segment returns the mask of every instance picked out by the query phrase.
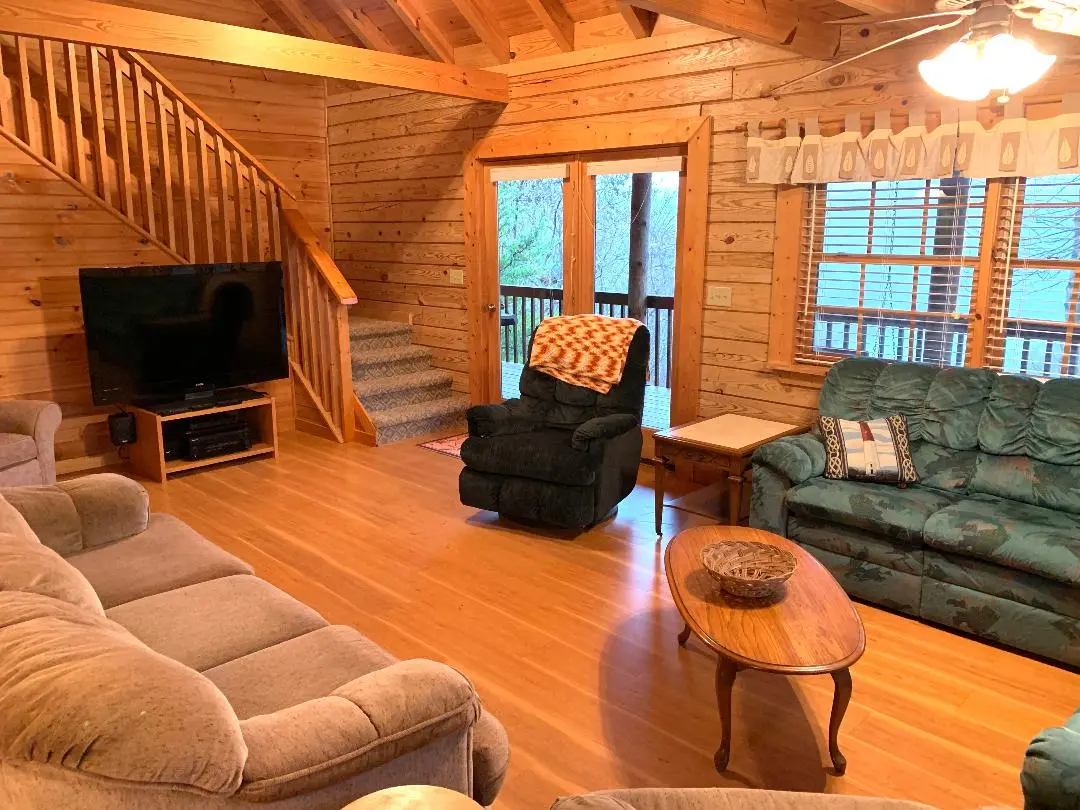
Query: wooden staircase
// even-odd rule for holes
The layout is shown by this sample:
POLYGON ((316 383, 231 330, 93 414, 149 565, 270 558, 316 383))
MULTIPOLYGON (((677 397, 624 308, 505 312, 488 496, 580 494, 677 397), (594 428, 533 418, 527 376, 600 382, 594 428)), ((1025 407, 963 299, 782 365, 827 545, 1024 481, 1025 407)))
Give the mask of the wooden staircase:
POLYGON ((341 442, 359 440, 376 443, 375 426, 352 389, 348 310, 357 301, 352 289, 296 207, 294 197, 281 181, 140 55, 127 50, 0 33, 0 134, 178 263, 282 260, 285 268, 289 356, 297 402, 297 427, 341 442))

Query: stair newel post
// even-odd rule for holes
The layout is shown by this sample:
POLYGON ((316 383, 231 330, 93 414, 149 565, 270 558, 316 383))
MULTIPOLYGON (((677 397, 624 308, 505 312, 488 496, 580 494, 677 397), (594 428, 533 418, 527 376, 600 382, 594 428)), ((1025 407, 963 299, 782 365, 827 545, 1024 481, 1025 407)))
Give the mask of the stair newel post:
POLYGON ((352 374, 351 351, 348 318, 348 307, 338 305, 335 309, 336 329, 336 365, 334 369, 341 410, 340 424, 344 441, 351 442, 356 440, 356 420, 353 413, 352 402, 354 395, 352 391, 352 374))
POLYGON ((73 178, 78 182, 83 183, 87 182, 86 157, 84 149, 83 115, 78 67, 77 44, 68 42, 63 45, 65 76, 67 87, 67 99, 66 112, 69 124, 70 159, 73 178))

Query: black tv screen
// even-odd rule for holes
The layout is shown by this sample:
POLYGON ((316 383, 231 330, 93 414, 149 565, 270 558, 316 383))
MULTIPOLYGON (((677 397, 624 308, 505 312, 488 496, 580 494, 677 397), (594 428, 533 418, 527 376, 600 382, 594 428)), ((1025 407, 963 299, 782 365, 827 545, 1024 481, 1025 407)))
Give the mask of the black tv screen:
POLYGON ((282 266, 280 262, 260 263, 81 269, 80 285, 94 404, 151 404, 183 399, 185 395, 288 377, 282 266))

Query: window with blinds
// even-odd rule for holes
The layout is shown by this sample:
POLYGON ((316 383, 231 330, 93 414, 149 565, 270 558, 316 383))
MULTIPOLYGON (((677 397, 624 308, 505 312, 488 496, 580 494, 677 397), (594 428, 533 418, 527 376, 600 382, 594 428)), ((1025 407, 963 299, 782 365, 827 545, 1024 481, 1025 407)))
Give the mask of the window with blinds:
POLYGON ((862 356, 946 366, 963 366, 967 350, 975 271, 978 264, 986 197, 986 181, 958 177, 945 179, 834 183, 816 186, 809 192, 802 239, 794 341, 794 360, 806 363, 830 363, 843 357, 862 356))
POLYGON ((1003 181, 992 268, 985 362, 996 369, 1042 377, 1080 377, 1080 320, 1078 316, 1080 288, 1080 175, 1073 174, 1003 181))

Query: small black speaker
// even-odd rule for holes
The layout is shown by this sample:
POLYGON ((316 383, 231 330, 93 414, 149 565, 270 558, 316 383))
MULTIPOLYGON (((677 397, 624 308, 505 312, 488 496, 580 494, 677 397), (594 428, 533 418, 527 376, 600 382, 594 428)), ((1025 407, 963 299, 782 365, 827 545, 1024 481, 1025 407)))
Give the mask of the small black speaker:
POLYGON ((134 415, 127 413, 112 414, 108 418, 109 435, 113 444, 118 447, 133 443, 136 439, 136 425, 134 415))

